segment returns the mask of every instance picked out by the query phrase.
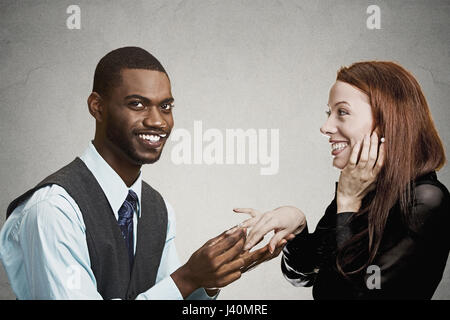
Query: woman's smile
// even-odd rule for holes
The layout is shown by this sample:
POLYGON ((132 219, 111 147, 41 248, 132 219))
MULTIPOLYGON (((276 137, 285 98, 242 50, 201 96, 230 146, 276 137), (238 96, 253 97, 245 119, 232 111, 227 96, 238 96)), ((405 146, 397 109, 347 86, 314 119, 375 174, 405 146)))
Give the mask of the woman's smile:
POLYGON ((333 156, 337 156, 338 155, 345 149, 349 146, 347 142, 346 141, 343 141, 339 142, 331 142, 331 152, 333 156))

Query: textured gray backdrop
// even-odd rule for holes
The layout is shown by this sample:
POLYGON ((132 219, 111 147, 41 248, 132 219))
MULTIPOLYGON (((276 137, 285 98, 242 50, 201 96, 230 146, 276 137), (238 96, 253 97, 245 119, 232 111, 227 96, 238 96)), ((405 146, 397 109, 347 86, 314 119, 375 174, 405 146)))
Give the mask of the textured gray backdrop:
MULTIPOLYGON (((427 97, 437 128, 448 151, 450 146, 450 112, 449 108, 450 72, 450 1, 291 1, 286 0, 216 1, 32 1, 0 0, 0 182, 0 226, 4 221, 4 212, 12 199, 83 152, 94 133, 94 121, 87 111, 86 100, 91 90, 94 69, 99 59, 110 50, 123 46, 136 45, 147 49, 159 58, 171 76, 176 104, 174 126, 192 131, 195 120, 202 120, 203 129, 280 129, 279 172, 275 175, 264 176, 259 174, 260 165, 174 165, 171 160, 171 150, 175 142, 169 142, 160 161, 143 169, 144 179, 157 188, 174 207, 177 215, 177 244, 182 262, 207 240, 241 221, 243 217, 231 212, 232 208, 248 206, 265 211, 287 203, 303 209, 313 230, 332 197, 338 173, 331 165, 329 145, 318 131, 324 120, 328 93, 338 68, 356 61, 369 59, 397 61, 416 75, 427 97), (67 7, 76 3, 81 9, 81 30, 71 30, 66 27, 67 7), (366 27, 367 7, 374 4, 381 8, 381 30, 371 30, 366 27)), ((280 271, 278 258, 254 270, 222 291, 220 299, 311 299, 311 289, 291 287, 284 279, 280 271)), ((435 295, 436 299, 450 299, 449 267, 435 295)), ((14 298, 2 267, 0 273, 0 299, 14 298)), ((450 187, 450 172, 447 165, 438 174, 443 183, 450 187)))

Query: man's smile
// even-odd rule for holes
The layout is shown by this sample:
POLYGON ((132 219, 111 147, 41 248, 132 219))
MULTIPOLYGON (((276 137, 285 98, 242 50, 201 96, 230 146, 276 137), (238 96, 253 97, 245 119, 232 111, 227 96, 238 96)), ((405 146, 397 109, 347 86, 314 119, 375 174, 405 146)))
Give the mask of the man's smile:
POLYGON ((158 148, 164 143, 168 136, 168 134, 163 132, 140 132, 142 133, 137 133, 136 135, 141 143, 148 148, 154 149, 158 148))

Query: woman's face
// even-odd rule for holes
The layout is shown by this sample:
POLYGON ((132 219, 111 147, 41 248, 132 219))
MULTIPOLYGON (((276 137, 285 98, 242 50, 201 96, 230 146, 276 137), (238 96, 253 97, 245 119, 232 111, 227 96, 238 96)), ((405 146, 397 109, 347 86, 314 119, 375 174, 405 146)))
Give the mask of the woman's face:
POLYGON ((341 169, 345 167, 350 157, 352 147, 358 141, 362 141, 366 134, 370 134, 373 128, 373 118, 368 96, 360 90, 350 84, 337 80, 330 90, 328 105, 328 119, 320 129, 323 134, 329 136, 334 167, 341 169))

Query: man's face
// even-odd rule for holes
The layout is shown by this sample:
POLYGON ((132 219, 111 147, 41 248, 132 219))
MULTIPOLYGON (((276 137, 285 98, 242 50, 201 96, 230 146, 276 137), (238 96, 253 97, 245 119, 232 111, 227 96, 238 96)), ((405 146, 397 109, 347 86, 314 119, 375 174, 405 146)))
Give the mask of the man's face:
POLYGON ((108 147, 121 157, 125 156, 127 160, 137 165, 141 165, 156 162, 159 158, 165 143, 174 125, 172 113, 174 100, 172 96, 170 81, 164 72, 142 69, 122 69, 121 74, 122 82, 116 87, 111 89, 109 98, 105 98, 106 112, 105 128, 108 147))

